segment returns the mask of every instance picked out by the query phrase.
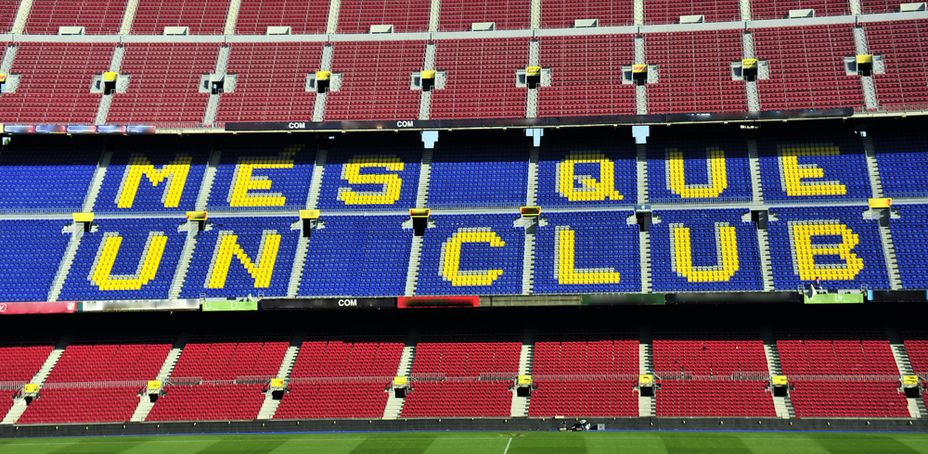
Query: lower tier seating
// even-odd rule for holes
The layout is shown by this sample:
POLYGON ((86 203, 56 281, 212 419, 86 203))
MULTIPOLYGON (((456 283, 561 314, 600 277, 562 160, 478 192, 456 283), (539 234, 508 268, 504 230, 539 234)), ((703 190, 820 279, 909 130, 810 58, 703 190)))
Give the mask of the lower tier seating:
POLYGON ((797 418, 859 418, 863 417, 906 418, 910 416, 904 394, 899 392, 899 383, 890 381, 867 381, 823 380, 821 381, 791 381, 790 397, 797 418))
POLYGON ((916 374, 923 374, 928 373, 928 333, 907 333, 904 343, 912 368, 916 374))
POLYGON ((506 417, 510 416, 512 393, 509 381, 475 381, 435 382, 419 381, 412 384, 403 409, 401 416, 410 418, 433 417, 506 417))
POLYGON ((5 415, 9 410, 12 406, 14 397, 18 392, 17 390, 0 390, 0 414, 5 415))
POLYGON ((145 421, 210 421, 233 420, 254 420, 257 416, 265 396, 262 392, 263 385, 253 384, 242 385, 234 384, 205 384, 194 386, 169 386, 165 388, 165 394, 159 398, 145 421))
POLYGON ((382 417, 389 393, 387 392, 391 385, 389 381, 372 381, 370 382, 329 382, 298 384, 292 385, 289 391, 284 397, 273 419, 353 418, 378 419, 382 417))
POLYGON ((533 389, 530 401, 529 417, 556 417, 607 416, 638 417, 638 394, 633 381, 627 380, 543 380, 539 379, 532 382, 537 388, 533 389))
POLYGON ((142 386, 120 386, 118 387, 92 388, 66 388, 42 389, 38 398, 34 400, 20 418, 18 423, 23 424, 78 423, 93 422, 97 423, 110 422, 128 422, 139 403, 139 392, 142 386))
POLYGON ((662 380, 657 395, 657 416, 670 417, 776 417, 776 413, 771 395, 766 391, 766 383, 762 381, 723 381, 701 380, 662 380))

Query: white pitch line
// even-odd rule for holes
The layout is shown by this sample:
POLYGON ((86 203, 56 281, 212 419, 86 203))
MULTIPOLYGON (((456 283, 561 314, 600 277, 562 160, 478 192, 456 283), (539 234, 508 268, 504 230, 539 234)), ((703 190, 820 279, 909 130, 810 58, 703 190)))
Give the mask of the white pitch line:
POLYGON ((512 440, 511 436, 508 440, 507 444, 503 453, 504 454, 508 454, 508 453, 512 440))

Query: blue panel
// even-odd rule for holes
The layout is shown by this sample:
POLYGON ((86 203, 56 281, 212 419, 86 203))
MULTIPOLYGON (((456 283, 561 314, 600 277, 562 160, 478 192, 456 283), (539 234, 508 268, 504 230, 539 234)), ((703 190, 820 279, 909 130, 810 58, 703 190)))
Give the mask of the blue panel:
POLYGON ((631 211, 554 213, 543 214, 543 224, 536 229, 534 277, 534 293, 602 293, 639 292, 641 287, 638 232, 637 224, 627 225, 627 219, 635 214, 631 211), (594 269, 609 272, 619 272, 619 282, 613 282, 573 284, 561 281, 558 277, 559 259, 566 249, 559 247, 557 231, 566 227, 575 232, 574 267, 575 271, 594 269))
POLYGON ((402 225, 409 217, 395 216, 346 217, 327 216, 321 220, 322 228, 313 230, 310 238, 308 255, 301 282, 300 295, 315 296, 396 296, 404 293, 413 229, 403 229, 402 225))
POLYGON ((0 297, 5 301, 47 301, 50 288, 71 235, 62 232, 69 222, 60 220, 15 221, 9 220, 1 220, 0 225, 0 297))
MULTIPOLYGON (((771 209, 771 215, 777 218, 769 223, 769 237, 771 257, 775 286, 779 290, 796 290, 800 285, 815 281, 815 278, 801 281, 795 263, 793 242, 788 222, 816 223, 823 221, 837 221, 851 229, 859 237, 859 244, 851 251, 863 261, 864 267, 852 280, 823 280, 822 285, 829 289, 859 289, 864 286, 875 289, 884 289, 889 287, 877 220, 864 220, 863 214, 868 208, 861 206, 842 206, 840 207, 786 208, 771 209)), ((840 239, 827 236, 812 237, 812 245, 822 245, 838 243, 840 239)), ((817 256, 815 260, 816 265, 823 264, 844 264, 835 256, 817 256)))
POLYGON ((657 292, 682 291, 735 291, 762 290, 763 286, 756 232, 747 210, 726 209, 718 210, 657 211, 653 214, 661 220, 651 226, 651 239, 652 287, 657 292), (694 278, 688 278, 674 269, 676 265, 676 259, 672 252, 671 224, 679 224, 690 229, 693 266, 711 268, 719 265, 719 251, 716 238, 716 223, 724 223, 735 228, 737 246, 738 270, 725 282, 699 282, 694 278), (747 215, 748 222, 743 221, 743 215, 747 215))
POLYGON ((764 199, 768 201, 792 201, 834 199, 853 199, 862 200, 871 197, 871 191, 864 153, 860 139, 852 135, 830 135, 824 134, 820 140, 801 140, 791 141, 780 138, 758 140, 758 147, 764 199), (799 156, 798 161, 799 165, 814 165, 824 170, 824 176, 818 179, 814 178, 803 180, 810 183, 818 181, 838 181, 846 187, 846 195, 806 196, 791 196, 787 195, 781 171, 778 150, 797 146, 822 151, 836 145, 840 151, 839 155, 799 156))
POLYGON ((894 207, 894 211, 898 213, 898 218, 890 219, 890 227, 903 287, 910 289, 928 289, 928 227, 928 205, 899 205, 894 207))
POLYGON ((415 207, 421 163, 421 153, 411 148, 400 148, 387 145, 366 148, 352 147, 346 149, 332 150, 328 153, 322 183, 318 207, 322 209, 363 210, 381 209, 388 210, 404 210, 415 207), (346 178, 345 163, 358 162, 366 156, 371 158, 365 162, 391 162, 381 157, 399 160, 402 164, 402 170, 391 170, 384 167, 362 167, 360 175, 395 175, 401 182, 398 200, 374 204, 354 204, 339 199, 339 194, 349 190, 355 193, 384 193, 388 186, 382 183, 372 184, 351 184, 346 178))
POLYGON ((928 197, 928 141, 924 136, 911 134, 901 133, 894 131, 893 133, 874 137, 874 143, 882 187, 886 196, 891 197, 928 197))
POLYGON ((199 235, 181 295, 186 298, 206 297, 241 297, 250 295, 257 296, 286 296, 297 244, 301 233, 299 229, 293 230, 294 226, 298 227, 299 220, 295 217, 259 217, 257 218, 211 218, 210 228, 199 235), (229 269, 227 279, 223 288, 214 289, 206 287, 207 279, 215 253, 219 232, 230 231, 238 236, 238 242, 251 260, 257 262, 259 258, 259 249, 263 233, 266 229, 275 232, 281 236, 279 249, 269 286, 265 288, 256 288, 254 279, 246 270, 239 260, 233 257, 229 269))
POLYGON ((207 208, 216 209, 271 210, 285 208, 298 209, 305 208, 313 169, 314 152, 308 152, 302 144, 293 146, 276 146, 272 149, 223 151, 212 186, 207 208), (232 184, 238 170, 237 164, 241 158, 249 158, 258 157, 264 163, 269 164, 287 162, 287 156, 291 156, 294 161, 293 168, 276 168, 254 169, 252 180, 271 180, 271 188, 267 190, 252 190, 247 193, 253 196, 276 194, 285 196, 285 204, 281 206, 264 206, 230 207, 232 184))
POLYGON ((100 192, 93 207, 95 212, 146 212, 185 211, 194 210, 208 158, 208 153, 188 151, 142 150, 131 152, 127 151, 115 153, 107 169, 100 192), (159 171, 167 164, 174 162, 177 158, 190 157, 191 163, 177 207, 165 207, 165 197, 167 196, 170 180, 165 179, 156 186, 149 178, 143 175, 139 182, 137 191, 131 207, 120 208, 118 204, 121 189, 125 181, 130 160, 133 154, 141 155, 159 171))
POLYGON ((514 226, 514 222, 518 219, 518 215, 498 214, 494 215, 441 215, 432 217, 435 227, 426 230, 418 275, 416 295, 444 295, 521 294, 522 282, 522 267, 524 243, 524 228, 514 226), (489 229, 500 237, 505 244, 501 247, 492 247, 487 244, 464 244, 461 253, 460 270, 503 270, 502 274, 489 286, 478 286, 472 285, 454 286, 440 274, 443 244, 455 234, 460 232, 489 229))
POLYGON ((186 222, 182 218, 154 219, 99 219, 94 222, 96 231, 84 234, 61 293, 60 300, 117 300, 140 299, 167 299, 170 288, 186 237, 186 231, 180 233, 177 229, 186 222), (137 290, 104 290, 90 280, 104 236, 116 233, 123 238, 111 272, 111 276, 125 275, 132 276, 136 274, 151 232, 163 233, 168 238, 154 278, 137 290))
POLYGON ((494 140, 491 147, 487 147, 487 140, 472 143, 460 140, 449 145, 442 145, 452 139, 440 138, 435 150, 431 167, 428 207, 470 207, 507 206, 516 207, 524 205, 526 197, 529 140, 523 137, 519 140, 494 140))
MULTIPOLYGON (((637 193, 636 184, 636 156, 634 147, 628 144, 615 144, 616 138, 599 137, 599 140, 553 140, 550 146, 547 138, 542 140, 542 148, 539 155, 537 196, 538 204, 543 207, 556 206, 633 206, 636 202, 637 193), (570 200, 559 187, 558 166, 571 154, 583 154, 575 159, 589 159, 595 155, 597 160, 601 154, 614 163, 613 174, 614 187, 621 199, 616 200, 614 196, 606 197, 600 196, 596 198, 601 200, 570 200)), ((582 181, 591 178, 600 184, 604 181, 600 164, 590 163, 575 164, 572 188, 576 190, 588 190, 582 181)))
POLYGON ((0 209, 18 211, 37 211, 44 210, 67 211, 80 211, 100 155, 99 150, 74 150, 69 147, 31 147, 27 149, 8 148, 0 156, 0 209))
POLYGON ((728 202, 752 200, 752 193, 749 161, 745 142, 741 140, 728 140, 713 138, 698 138, 688 137, 684 139, 653 139, 649 140, 648 172, 649 200, 653 203, 673 203, 683 201, 723 201, 728 202), (710 181, 708 170, 709 166, 707 160, 712 149, 724 152, 726 172, 725 188, 716 198, 683 198, 669 187, 666 152, 674 150, 682 152, 684 156, 684 173, 687 186, 707 185, 710 181))

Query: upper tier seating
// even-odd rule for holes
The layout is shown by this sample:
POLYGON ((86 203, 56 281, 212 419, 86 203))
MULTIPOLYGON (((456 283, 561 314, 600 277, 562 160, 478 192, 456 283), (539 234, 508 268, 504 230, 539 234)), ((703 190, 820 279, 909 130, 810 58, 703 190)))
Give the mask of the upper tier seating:
POLYGON ((368 33, 371 25, 392 25, 394 33, 409 32, 423 32, 428 31, 430 0, 401 0, 397 1, 379 0, 343 0, 340 4, 337 33, 368 33))
POLYGON ((440 6, 439 31, 464 31, 471 30, 472 23, 485 22, 495 22, 495 30, 522 29, 528 29, 530 17, 530 0, 507 0, 503 1, 483 0, 444 0, 440 6))
POLYGON ((55 278, 58 266, 69 242, 70 235, 62 233, 67 221, 43 220, 1 220, 0 225, 0 242, 3 246, 0 250, 0 288, 4 289, 0 295, 0 301, 47 301, 49 290, 55 278))
POLYGON ((897 127, 892 130, 884 130, 873 135, 873 141, 879 169, 880 180, 884 193, 888 197, 928 197, 928 140, 923 134, 901 131, 897 127))
POLYGON ((40 392, 39 398, 30 404, 18 422, 23 424, 99 422, 125 422, 129 420, 139 402, 139 392, 144 386, 145 380, 153 379, 160 369, 171 347, 169 343, 97 344, 76 343, 68 346, 54 367, 40 392))
POLYGON ((525 38, 474 39, 443 41, 436 41, 436 68, 447 72, 446 88, 432 92, 431 119, 496 118, 516 118, 525 116, 526 89, 515 86, 516 70, 525 68, 528 63, 528 42, 525 38))
POLYGON ((20 5, 20 2, 7 1, 5 2, 0 2, 0 33, 6 33, 11 30, 14 20, 20 5))
POLYGON ((56 123, 93 123, 99 106, 101 95, 90 92, 92 77, 108 70, 113 51, 113 43, 23 43, 16 44, 16 56, 9 74, 19 75, 19 83, 15 93, 4 92, 0 97, 0 118, 5 122, 56 123))
POLYGON ((286 296, 300 231, 293 228, 299 225, 299 218, 295 217, 211 218, 209 229, 199 233, 191 264, 188 270, 181 295, 185 298, 211 297, 286 296))
POLYGON ((165 395, 161 396, 148 415, 147 421, 204 420, 252 420, 256 418, 264 397, 261 391, 265 382, 276 375, 288 346, 287 342, 269 341, 265 342, 207 342, 187 343, 171 375, 173 384, 165 387, 165 395), (202 384, 199 380, 208 381, 202 384), (222 381, 217 383, 210 380, 222 381))
POLYGON ((93 177, 99 155, 99 150, 83 150, 77 144, 46 139, 36 142, 24 137, 13 142, 0 153, 0 210, 16 212, 43 211, 48 212, 69 212, 80 211, 88 188, 93 177))
POLYGON ((221 152, 221 157, 209 195, 207 208, 219 210, 245 210, 249 211, 289 209, 294 211, 305 208, 313 169, 313 154, 305 152, 305 144, 268 141, 263 144, 256 144, 249 146, 232 146, 221 152))
POLYGON ((223 34, 227 17, 230 0, 217 0, 197 2, 185 0, 139 0, 138 8, 135 15, 132 28, 132 34, 155 35, 162 35, 165 26, 178 26, 189 27, 188 33, 193 35, 202 34, 210 34, 214 35, 223 34))
POLYGON ((367 120, 390 119, 418 119, 420 92, 410 89, 410 78, 412 73, 422 70, 426 43, 422 41, 383 41, 379 42, 333 42, 334 52, 332 72, 342 74, 341 86, 338 92, 330 92, 327 97, 325 115, 325 120, 367 120))
POLYGON ((719 112, 741 112, 747 109, 744 82, 732 80, 730 63, 742 60, 741 30, 712 31, 645 34, 646 62, 651 65, 657 65, 658 82, 647 86, 648 98, 648 113, 719 112))
POLYGON ((179 142, 145 143, 129 145, 114 150, 92 211, 97 212, 143 213, 160 212, 182 212, 194 210, 209 156, 206 144, 179 142))
POLYGON ((928 289, 928 238, 925 226, 928 219, 928 205, 896 205, 893 211, 899 214, 899 218, 890 220, 890 228, 903 288, 912 289, 928 289))
POLYGON ((637 199, 637 182, 635 150, 630 137, 626 138, 617 135, 592 132, 579 136, 574 134, 559 136, 556 131, 549 130, 542 141, 537 168, 537 203, 544 207, 563 206, 622 206, 633 207, 637 199))
POLYGON ((815 9, 815 16, 829 16, 850 15, 849 2, 841 0, 759 0, 751 2, 752 19, 756 20, 767 19, 780 19, 788 17, 790 10, 801 9, 815 9))
POLYGON ((741 19, 739 4, 738 0, 699 0, 695 1, 677 0, 644 0, 644 19, 646 24, 679 23, 680 16, 697 15, 703 15, 705 22, 718 22, 737 21, 741 19))
POLYGON ((532 383, 538 387, 532 391, 529 410, 529 417, 578 416, 619 416, 632 417, 638 415, 638 394, 635 388, 638 371, 638 342, 625 336, 611 335, 584 334, 580 335, 548 335, 536 340, 533 351, 532 383))
POLYGON ((905 0, 860 0, 861 9, 864 14, 886 13, 899 12, 900 5, 908 2, 905 0))
POLYGON ((525 203, 528 172, 528 156, 529 140, 518 134, 511 134, 496 141, 493 149, 477 148, 468 136, 458 139, 453 136, 443 137, 436 145, 431 168, 428 197, 428 206, 450 208, 520 206, 525 203))
POLYGON ((572 28, 576 19, 598 19, 598 26, 610 26, 631 25, 633 21, 633 2, 610 0, 541 0, 541 24, 543 28, 572 28))
POLYGON ((748 202, 752 200, 752 187, 749 162, 745 142, 736 137, 703 136, 686 134, 686 136, 664 135, 648 138, 648 200, 653 203, 676 203, 694 201, 725 202, 748 202))
POLYGON ((898 370, 888 341, 874 333, 862 332, 829 334, 814 338, 800 333, 780 335, 777 341, 783 372, 790 378, 790 396, 798 418, 831 417, 909 417, 905 395, 899 393, 898 370), (849 379, 846 375, 864 376, 849 379))
MULTIPOLYGON (((195 43, 164 44, 160 43, 126 43, 125 54, 120 73, 130 76, 130 80, 126 93, 115 93, 107 119, 108 123, 155 123, 193 126, 202 124, 209 93, 198 93, 200 76, 214 72, 219 45, 215 44, 195 43)), ((204 6, 216 2, 204 2, 204 6)))
POLYGON ((416 295, 446 295, 463 294, 467 295, 508 294, 521 294, 524 239, 524 228, 513 226, 518 214, 489 214, 485 215, 433 215, 429 220, 435 224, 425 232, 416 290, 416 295))
POLYGON ((384 412, 392 377, 396 374, 404 344, 397 340, 370 341, 338 340, 304 340, 290 376, 289 390, 275 414, 275 419, 338 418, 381 418, 384 412))
POLYGON ((417 344, 412 370, 412 383, 401 414, 405 417, 501 417, 509 415, 512 395, 510 388, 518 367, 521 344, 512 338, 504 338, 494 341, 480 339, 447 341, 427 336, 417 344))
MULTIPOLYGON (((847 75, 844 66, 844 58, 856 55, 851 24, 777 28, 762 28, 752 30, 756 57, 769 63, 769 79, 757 81, 762 110, 813 109, 817 110, 844 107, 863 107, 863 100, 859 77, 847 75)), ((847 7, 847 2, 841 0, 840 3, 847 7)))
POLYGON ((553 213, 543 214, 544 223, 536 228, 533 293, 608 293, 641 291, 640 262, 637 258, 639 245, 637 224, 628 224, 627 219, 635 214, 630 211, 611 211, 605 212, 553 213))
POLYGON ((651 225, 651 244, 652 286, 655 291, 681 290, 694 291, 710 291, 763 290, 756 230, 748 211, 743 209, 726 209, 722 210, 701 210, 655 211, 653 216, 661 221, 651 225))
POLYGON ((291 34, 316 34, 325 32, 329 10, 329 0, 313 0, 309 2, 305 0, 242 0, 236 23, 236 33, 240 34, 259 35, 265 34, 269 26, 285 26, 291 28, 291 34))
POLYGON ((300 287, 300 294, 310 296, 392 296, 404 294, 406 277, 412 238, 412 229, 401 228, 408 217, 392 216, 358 217, 354 216, 325 216, 320 220, 321 226, 312 231, 300 287))
POLYGON ((561 36, 540 38, 540 62, 543 67, 552 69, 553 77, 552 85, 538 90, 538 117, 562 117, 608 115, 634 115, 636 110, 634 85, 622 83, 621 67, 632 64, 633 35, 596 35, 592 36, 561 36))
POLYGON ((878 74, 874 76, 878 101, 882 110, 894 110, 909 109, 918 110, 925 109, 928 104, 928 90, 924 90, 928 83, 928 29, 928 20, 919 20, 915 21, 900 21, 876 23, 868 23, 864 25, 870 53, 883 57, 885 74, 878 74))
MULTIPOLYGON (((78 26, 84 27, 84 34, 118 34, 128 0, 97 0, 93 1, 75 0, 33 0, 25 29, 26 34, 58 35, 59 27, 78 26)), ((17 4, 11 1, 6 3, 17 4)))
POLYGON ((217 119, 219 123, 239 121, 286 121, 312 118, 316 92, 306 90, 307 74, 314 72, 319 67, 322 51, 321 43, 233 43, 227 71, 237 76, 235 91, 221 94, 217 119))
POLYGON ((798 208, 775 208, 771 213, 776 220, 769 223, 769 243, 775 288, 779 290, 795 290, 819 279, 825 290, 862 288, 885 289, 889 287, 877 221, 862 218, 867 207, 844 206, 840 207, 798 208), (839 252, 833 244, 845 245, 849 253, 839 252))
POLYGON ((317 208, 327 210, 403 210, 416 206, 421 165, 421 139, 415 135, 402 135, 391 137, 389 142, 378 143, 376 147, 371 147, 367 137, 348 134, 329 144, 317 208))
POLYGON ((176 218, 146 218, 142 219, 101 219, 94 221, 97 230, 83 235, 60 296, 61 300, 124 300, 139 299, 156 300, 169 298, 169 292, 188 232, 178 230, 185 220, 176 218))

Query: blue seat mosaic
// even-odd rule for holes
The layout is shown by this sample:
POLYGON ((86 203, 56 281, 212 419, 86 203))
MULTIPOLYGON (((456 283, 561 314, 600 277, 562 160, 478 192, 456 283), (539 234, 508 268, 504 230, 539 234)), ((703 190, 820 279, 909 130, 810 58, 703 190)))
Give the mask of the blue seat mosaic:
POLYGON ((824 134, 819 139, 804 141, 789 141, 782 138, 775 138, 758 140, 758 149, 764 201, 793 201, 839 199, 864 200, 872 195, 862 143, 858 137, 852 135, 824 134))
POLYGON ((763 290, 763 285, 756 231, 748 210, 719 209, 715 210, 690 210, 654 211, 654 217, 660 221, 651 224, 651 245, 652 289, 656 291, 689 291, 706 292, 763 290))
POLYGON ((638 230, 637 224, 628 224, 629 217, 634 218, 634 211, 613 211, 607 212, 543 213, 542 221, 536 230, 533 293, 604 293, 639 292, 641 288, 638 230))
POLYGON ((286 296, 291 275, 296 248, 301 233, 298 218, 294 217, 256 217, 252 218, 234 217, 214 217, 209 220, 208 229, 199 234, 191 263, 180 295, 185 298, 215 297, 286 296))
POLYGON ((169 292, 186 238, 186 230, 178 231, 186 222, 184 218, 108 219, 95 219, 93 230, 83 235, 60 296, 60 300, 92 300, 168 299, 169 292))
POLYGON ((308 152, 304 145, 291 145, 289 146, 275 146, 276 153, 268 149, 240 150, 223 150, 212 186, 207 206, 211 209, 224 209, 269 210, 286 208, 293 209, 305 208, 308 196, 313 167, 314 151, 308 152))
POLYGON ((62 257, 70 239, 70 234, 62 231, 71 222, 60 220, 0 220, 0 275, 0 286, 3 290, 0 294, 4 301, 47 301, 50 288, 54 280, 62 257))
POLYGON ((811 282, 820 281, 826 289, 888 289, 888 281, 877 219, 864 219, 864 213, 868 211, 867 206, 832 206, 827 207, 779 208, 771 209, 772 220, 768 224, 770 250, 775 287, 780 290, 795 290, 811 282))
POLYGON ((674 203, 691 201, 750 202, 752 198, 750 167, 745 140, 729 140, 708 138, 670 139, 649 139, 648 148, 648 187, 649 201, 653 203, 674 203))
POLYGON ((909 289, 928 289, 928 205, 895 205, 892 210, 898 215, 890 218, 890 227, 900 275, 903 287, 909 289))
POLYGON ((310 242, 300 287, 300 295, 321 296, 395 296, 404 294, 413 229, 404 229, 403 224, 409 218, 400 216, 325 216, 319 222, 318 228, 311 230, 310 242))
POLYGON ((424 237, 416 291, 416 295, 445 295, 522 294, 522 272, 524 241, 524 229, 513 224, 519 219, 518 215, 502 214, 481 215, 436 215, 429 218, 434 227, 426 230, 424 237))

